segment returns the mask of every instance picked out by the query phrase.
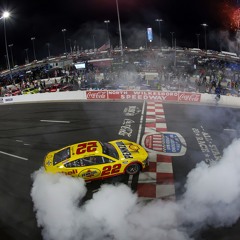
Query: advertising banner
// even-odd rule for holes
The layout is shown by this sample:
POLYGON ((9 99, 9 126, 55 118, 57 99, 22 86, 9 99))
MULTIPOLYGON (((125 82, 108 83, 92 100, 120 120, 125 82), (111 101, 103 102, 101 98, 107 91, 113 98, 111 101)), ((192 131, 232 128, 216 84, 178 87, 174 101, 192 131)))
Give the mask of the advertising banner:
POLYGON ((92 90, 94 91, 86 91, 86 99, 89 100, 107 100, 108 98, 108 92, 104 90, 98 90, 100 91, 96 90, 97 91, 92 90))
POLYGON ((180 92, 179 94, 178 101, 183 102, 200 102, 201 100, 201 94, 197 93, 189 93, 185 92, 185 93, 180 92))
POLYGON ((147 37, 149 42, 152 42, 153 40, 153 35, 152 28, 147 28, 147 37))
POLYGON ((156 101, 178 101, 178 93, 176 92, 170 92, 152 91, 138 91, 130 90, 128 91, 108 91, 108 95, 109 99, 129 100, 137 100, 156 101))
POLYGON ((185 102, 200 102, 201 98, 201 94, 195 93, 170 92, 155 91, 127 90, 98 90, 92 91, 86 91, 86 96, 87 100, 135 100, 156 101, 173 101, 178 102, 176 101, 185 102))

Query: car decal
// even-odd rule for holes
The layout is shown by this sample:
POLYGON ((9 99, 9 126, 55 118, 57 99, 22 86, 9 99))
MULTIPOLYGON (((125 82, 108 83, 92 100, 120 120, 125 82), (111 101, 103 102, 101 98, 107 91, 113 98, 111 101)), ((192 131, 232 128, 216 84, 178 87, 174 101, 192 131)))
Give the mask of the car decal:
POLYGON ((128 146, 130 147, 129 148, 133 151, 138 152, 138 150, 141 148, 139 146, 132 144, 128 146))
POLYGON ((78 144, 78 147, 76 151, 76 154, 82 154, 88 152, 95 152, 97 149, 97 142, 95 141, 93 142, 89 142, 78 144))
POLYGON ((75 169, 65 172, 61 172, 64 173, 66 175, 73 175, 78 173, 79 172, 75 169))
POLYGON ((48 160, 46 163, 46 166, 51 166, 52 165, 52 161, 48 160))
POLYGON ((128 159, 129 158, 133 158, 132 154, 131 153, 123 142, 116 142, 116 144, 125 158, 128 159))
POLYGON ((114 174, 119 173, 121 168, 121 164, 116 164, 112 166, 111 165, 107 166, 104 166, 102 172, 101 176, 111 175, 114 174))
POLYGON ((101 173, 101 171, 99 169, 95 168, 89 168, 87 169, 86 169, 80 172, 78 176, 84 178, 89 178, 87 179, 99 177, 101 173))

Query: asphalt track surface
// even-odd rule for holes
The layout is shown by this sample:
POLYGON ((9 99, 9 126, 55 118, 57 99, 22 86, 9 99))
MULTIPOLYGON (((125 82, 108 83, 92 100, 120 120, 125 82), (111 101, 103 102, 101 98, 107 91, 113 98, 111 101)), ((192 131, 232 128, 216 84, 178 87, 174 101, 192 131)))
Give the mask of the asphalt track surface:
MULTIPOLYGON (((56 102, 52 103, 19 104, 0 106, 1 113, 0 118, 0 229, 0 239, 30 239, 42 239, 41 230, 37 226, 32 200, 30 195, 32 184, 31 174, 42 166, 43 159, 47 152, 73 143, 95 139, 105 141, 122 138, 119 133, 124 120, 124 109, 133 104, 126 102, 107 102, 103 103, 91 102, 56 102)), ((216 151, 210 156, 205 156, 196 138, 196 132, 208 133, 212 141, 220 151, 229 144, 234 137, 239 137, 240 110, 221 107, 172 104, 164 104, 164 110, 169 131, 178 132, 185 138, 188 148, 185 156, 173 158, 173 168, 177 198, 184 190, 183 186, 188 172, 204 159, 208 161, 217 159, 216 151)), ((226 239, 230 240, 239 239, 240 231, 240 223, 236 223, 232 228, 210 229, 201 234, 202 238, 208 240, 216 239, 221 240, 226 239)), ((131 125, 132 131, 127 139, 134 141, 138 139, 139 132, 140 114, 132 117, 135 122, 131 125)), ((91 198, 92 190, 98 188, 101 182, 90 185, 86 198, 91 198)), ((128 183, 128 178, 124 175, 122 178, 113 180, 128 183)), ((132 181, 131 187, 135 191, 137 184, 137 178, 132 181)), ((141 110, 143 106, 143 102, 133 103, 141 110)))
MULTIPOLYGON (((180 133, 186 141, 187 145, 187 153, 183 156, 173 157, 173 169, 176 195, 177 199, 184 191, 184 186, 187 174, 196 166, 196 164, 202 161, 209 163, 209 161, 218 161, 219 156, 221 156, 223 149, 227 147, 231 143, 233 139, 240 137, 240 109, 224 107, 214 106, 178 105, 180 104, 164 104, 164 108, 168 130, 171 131, 180 133), (216 146, 217 147, 211 150, 206 140, 205 145, 201 148, 196 138, 196 134, 201 134, 198 136, 202 137, 201 133, 205 133, 205 137, 209 140, 212 146, 216 146), (209 148, 210 156, 206 156, 204 151, 206 146, 209 148), (220 154, 215 150, 219 150, 220 154)), ((227 228, 224 227, 215 229, 210 227, 200 234, 200 240, 235 240, 239 239, 240 233, 240 221, 239 221, 231 227, 227 228)))
POLYGON ((222 154, 223 149, 227 147, 231 143, 234 138, 239 138, 240 134, 240 109, 232 109, 224 107, 208 106, 184 105, 171 104, 164 104, 164 109, 168 130, 171 131, 180 133, 187 142, 187 153, 183 156, 173 157, 173 168, 176 192, 178 197, 184 189, 181 187, 186 179, 186 175, 195 167, 197 163, 204 161, 209 164, 212 161, 218 161, 222 154), (196 138, 205 136, 205 141, 200 145, 196 138), (209 152, 207 156, 204 152, 206 152, 206 148, 208 148, 209 152), (176 183, 181 183, 179 190, 176 183), (215 147, 212 150, 209 146, 210 144, 215 147), (207 141, 211 143, 207 143, 207 141))

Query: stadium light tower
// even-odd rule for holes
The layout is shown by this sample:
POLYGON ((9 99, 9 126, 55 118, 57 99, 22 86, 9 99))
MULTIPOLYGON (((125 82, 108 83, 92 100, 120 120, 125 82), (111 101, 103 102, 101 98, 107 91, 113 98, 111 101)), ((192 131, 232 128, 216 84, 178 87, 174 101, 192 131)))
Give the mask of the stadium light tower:
POLYGON ((35 37, 31 37, 33 48, 34 60, 38 60, 36 58, 35 47, 34 40, 35 42, 35 37))
POLYGON ((171 36, 172 40, 172 50, 174 45, 174 44, 173 40, 174 42, 174 32, 170 32, 170 33, 172 37, 171 36))
POLYGON ((159 31, 159 43, 160 51, 162 49, 161 36, 161 22, 164 20, 160 19, 156 19, 154 20, 158 23, 159 31))
POLYGON ((110 41, 109 34, 108 24, 110 23, 110 20, 104 20, 105 25, 106 23, 107 37, 107 41, 110 41))
POLYGON ((26 55, 25 63, 29 63, 28 50, 28 48, 26 48, 25 50, 24 48, 26 55))
POLYGON ((119 39, 121 54, 122 57, 123 55, 123 50, 122 37, 121 28, 120 17, 119 13, 118 0, 116 0, 117 14, 118 20, 119 34, 119 39))
POLYGON ((95 36, 93 32, 92 36, 93 40, 93 51, 95 52, 96 47, 95 46, 95 36))
POLYGON ((197 40, 197 48, 199 49, 200 48, 199 45, 199 40, 200 34, 196 34, 197 40))
POLYGON ((48 57, 49 59, 51 55, 50 54, 50 43, 48 41, 46 44, 48 52, 48 57))
POLYGON ((14 64, 13 55, 13 51, 12 50, 13 44, 9 44, 8 47, 10 48, 11 58, 12 64, 12 68, 14 68, 14 64))
POLYGON ((3 19, 4 29, 4 34, 5 46, 7 61, 8 68, 9 70, 10 78, 12 81, 12 74, 10 64, 8 50, 7 38, 6 31, 6 19, 9 18, 10 14, 8 11, 5 11, 0 18, 1 19, 3 19))
POLYGON ((207 51, 207 39, 206 28, 209 26, 205 23, 202 23, 204 24, 200 24, 204 27, 204 32, 205 46, 205 51, 207 51))
POLYGON ((63 37, 64 43, 64 47, 65 53, 64 51, 65 55, 67 53, 66 44, 65 34, 67 30, 66 29, 62 29, 63 37))
POLYGON ((72 40, 70 39, 68 39, 69 43, 70 51, 71 55, 73 53, 72 44, 72 40))

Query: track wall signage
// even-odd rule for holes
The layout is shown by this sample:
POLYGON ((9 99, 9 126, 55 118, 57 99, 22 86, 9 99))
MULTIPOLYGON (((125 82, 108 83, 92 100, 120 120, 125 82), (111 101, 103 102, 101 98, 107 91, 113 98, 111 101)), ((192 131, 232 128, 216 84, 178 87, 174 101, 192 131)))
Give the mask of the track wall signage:
POLYGON ((161 101, 169 101, 190 102, 200 102, 201 100, 201 94, 197 93, 174 92, 150 91, 137 91, 133 90, 119 91, 104 90, 100 91, 95 90, 93 91, 86 91, 86 99, 89 100, 140 100, 161 101))

